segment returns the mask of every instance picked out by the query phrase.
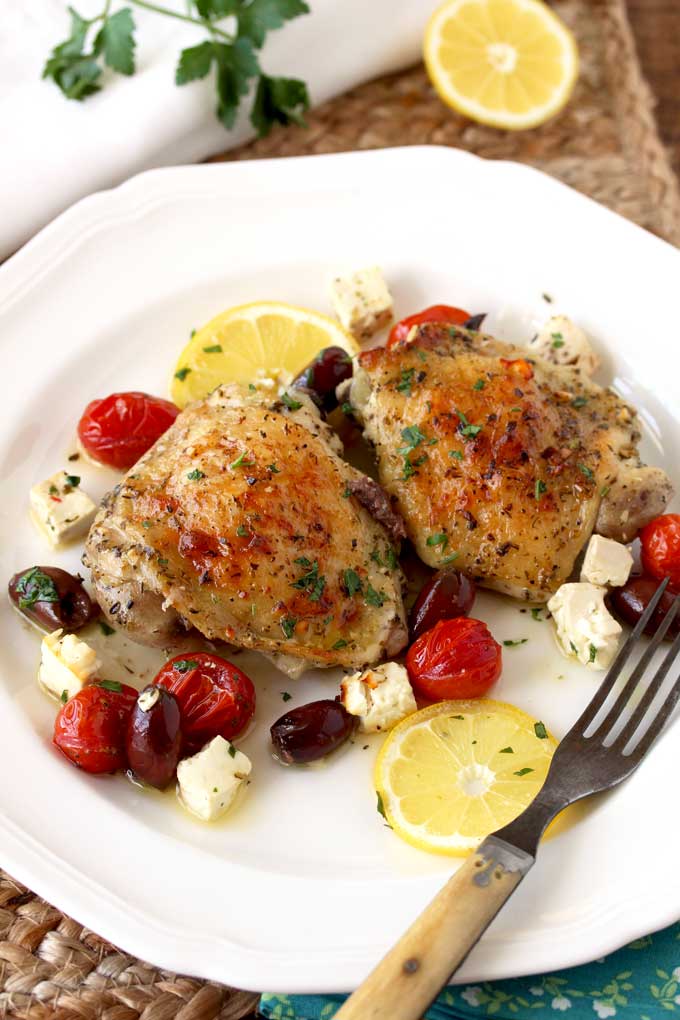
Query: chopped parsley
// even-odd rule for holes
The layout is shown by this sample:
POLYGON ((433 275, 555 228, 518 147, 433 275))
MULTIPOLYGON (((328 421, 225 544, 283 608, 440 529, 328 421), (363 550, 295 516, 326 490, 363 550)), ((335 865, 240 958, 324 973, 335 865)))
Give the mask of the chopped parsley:
POLYGON ((280 473, 280 469, 276 466, 277 465, 273 463, 269 465, 268 464, 267 468, 270 472, 276 474, 276 473, 280 473))
POLYGON ((58 487, 54 484, 52 483, 49 487, 48 491, 50 495, 57 495, 59 491, 58 487))
POLYGON ((596 646, 590 643, 589 650, 589 663, 594 663, 596 659, 598 650, 596 646))
POLYGON ((146 529, 150 529, 153 525, 153 521, 147 519, 147 520, 142 521, 142 526, 146 529))
POLYGON ((193 659, 179 659, 173 663, 173 668, 181 673, 184 673, 194 669, 198 668, 199 664, 197 660, 193 659))
POLYGON ((426 544, 428 546, 441 546, 443 551, 446 547, 448 543, 448 536, 444 533, 435 533, 427 537, 426 544))
POLYGON ((16 585, 16 590, 20 596, 18 604, 19 609, 29 608, 39 602, 59 602, 59 595, 55 584, 51 577, 38 567, 34 567, 21 576, 16 585))
POLYGON ((570 641, 570 646, 571 650, 574 654, 578 656, 578 649, 576 645, 575 645, 573 641, 570 641))
POLYGON ((510 753, 514 753, 513 747, 509 746, 502 749, 500 749, 499 753, 503 753, 506 754, 510 753))
POLYGON ((603 499, 606 497, 610 490, 610 486, 604 486, 600 491, 600 495, 603 499))
POLYGON ((455 551, 443 559, 441 561, 441 565, 445 565, 450 563, 457 559, 459 555, 459 551, 455 551))
POLYGON ((223 351, 222 345, 218 343, 212 345, 206 346, 202 348, 203 352, 208 353, 222 353, 223 351))
POLYGON ((354 410, 350 402, 346 401, 341 405, 341 411, 348 417, 354 417, 354 410))
POLYGON ((373 549, 370 555, 370 559, 374 562, 381 567, 384 565, 382 560, 378 549, 373 549))
POLYGON ((536 737, 540 739, 546 739, 548 735, 545 725, 541 721, 537 721, 534 725, 534 729, 536 737))
POLYGON ((186 366, 179 369, 173 376, 180 381, 184 381, 188 375, 193 370, 189 367, 186 366))
POLYGON ((427 459, 427 454, 423 454, 417 458, 412 462, 407 455, 405 457, 402 475, 402 480, 408 480, 416 473, 415 468, 420 467, 427 459))
POLYGON ((281 694, 282 699, 285 703, 292 699, 292 695, 288 692, 284 690, 281 694))
POLYGON ((336 641, 332 647, 333 650, 339 650, 347 646, 348 642, 344 639, 341 638, 336 641))
POLYGON ((93 685, 113 692, 120 693, 122 690, 122 685, 119 681, 105 680, 96 680, 93 685))
POLYGON ((458 460, 463 460, 463 455, 462 451, 458 450, 449 450, 449 456, 458 460))
POLYGON ((377 592, 368 582, 365 594, 365 600, 366 604, 375 607, 382 607, 386 598, 385 592, 377 592))
POLYGON ((514 775, 521 777, 526 775, 535 771, 533 768, 526 767, 514 772, 514 775))
POLYGON ((281 621, 281 627, 286 638, 292 638, 298 621, 296 617, 286 616, 281 621))
POLYGON ((578 468, 585 477, 590 481, 594 481, 594 475, 592 471, 585 463, 579 462, 577 465, 578 468))
POLYGON ((400 433, 407 446, 399 449, 399 453, 405 452, 407 453, 417 448, 427 438, 417 424, 405 427, 400 433))
POLYGON ((565 342, 561 333, 557 332, 555 333, 551 333, 552 342, 552 346, 554 349, 558 349, 564 346, 565 342))
POLYGON ((71 475, 65 474, 65 484, 72 489, 77 488, 80 484, 81 480, 80 476, 71 475))
POLYGON ((477 391, 481 391, 485 386, 485 379, 479 378, 473 385, 473 390, 477 391))
POLYGON ((65 704, 68 700, 68 694, 67 690, 64 689, 61 694, 60 698, 61 702, 65 704))
POLYGON ((571 406, 577 409, 580 409, 588 403, 588 398, 582 396, 578 396, 571 401, 571 406))
POLYGON ((547 491, 547 487, 544 481, 537 478, 535 482, 534 493, 535 500, 539 500, 543 494, 547 491))
POLYGON ((228 751, 229 755, 233 758, 235 758, 236 754, 236 749, 234 745, 230 742, 229 744, 228 751))
POLYGON ((535 621, 542 622, 543 618, 541 614, 542 614, 542 607, 535 607, 531 609, 531 616, 535 621))
POLYGON ((115 629, 109 625, 105 620, 98 621, 100 629, 104 636, 109 636, 115 633, 115 629))
POLYGON ((415 373, 415 369, 413 368, 401 370, 401 381, 396 386, 396 390, 403 393, 408 397, 412 397, 412 391, 413 377, 415 373))
POLYGON ((252 382, 248 384, 248 388, 250 392, 257 392, 257 388, 252 382))
POLYGON ((293 398, 287 393, 283 393, 280 399, 290 410, 296 410, 302 407, 302 403, 299 401, 293 398))
POLYGON ((473 438, 477 436, 482 429, 482 425, 475 425, 470 423, 464 413, 458 409, 456 409, 456 414, 460 420, 459 429, 458 429, 461 435, 467 438, 473 438))
POLYGON ((390 547, 386 550, 385 556, 386 564, 390 569, 395 570, 397 567, 398 563, 396 555, 393 549, 390 547))
POLYGON ((240 467, 254 466, 254 462, 246 459, 246 455, 247 451, 244 450, 237 459, 236 459, 229 465, 230 469, 234 469, 240 467))
POLYGON ((310 601, 316 602, 319 601, 324 590, 326 583, 325 577, 318 573, 319 568, 316 560, 312 563, 307 557, 299 557, 294 561, 308 570, 295 581, 291 582, 291 586, 295 588, 306 592, 310 601))
POLYGON ((350 484, 346 484, 345 488, 342 494, 342 498, 347 499, 351 496, 351 491, 349 485, 350 484))
POLYGON ((515 640, 509 639, 503 641, 503 645, 506 647, 516 647, 528 642, 528 638, 519 639, 515 640))
POLYGON ((237 536, 242 537, 247 537, 250 533, 248 527, 244 525, 239 525, 236 530, 237 536))
POLYGON ((187 474, 187 479, 194 481, 200 480, 205 477, 205 473, 198 469, 194 469, 187 474))
POLYGON ((344 570, 344 585, 348 595, 351 597, 358 593, 362 593, 362 583, 360 577, 352 568, 344 570))
POLYGON ((384 806, 380 792, 377 792, 377 803, 376 808, 379 814, 384 818, 386 817, 384 806))

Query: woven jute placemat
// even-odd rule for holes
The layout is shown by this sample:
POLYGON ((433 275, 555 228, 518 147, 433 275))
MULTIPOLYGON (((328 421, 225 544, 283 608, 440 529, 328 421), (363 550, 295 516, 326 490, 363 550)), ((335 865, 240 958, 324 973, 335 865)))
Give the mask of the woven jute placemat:
MULTIPOLYGON (((434 94, 421 66, 362 86, 311 113, 307 129, 275 130, 269 137, 214 159, 247 159, 428 143, 461 147, 487 157, 519 160, 543 169, 671 241, 680 245, 680 189, 656 130, 651 94, 642 76, 622 0, 565 0, 554 4, 578 36, 582 60, 582 74, 573 101, 559 118, 532 133, 508 134, 475 125, 445 109, 434 94)), ((171 1020, 237 1020, 254 1010, 257 995, 167 972, 128 955, 38 897, 0 871, 0 1016, 28 1020, 171 1020)))

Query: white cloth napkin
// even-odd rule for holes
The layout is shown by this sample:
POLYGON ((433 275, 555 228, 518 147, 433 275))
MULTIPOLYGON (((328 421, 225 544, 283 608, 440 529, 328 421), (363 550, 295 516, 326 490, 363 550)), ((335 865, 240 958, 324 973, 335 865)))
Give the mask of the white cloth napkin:
MULTIPOLYGON (((175 87, 174 70, 180 48, 203 40, 202 29, 134 8, 137 25, 137 74, 128 78, 106 72, 106 89, 81 103, 65 99, 52 82, 41 80, 41 70, 51 47, 68 36, 69 19, 65 0, 0 0, 0 258, 7 256, 61 210, 85 194, 117 184, 135 172, 154 167, 197 161, 248 139, 254 134, 245 111, 229 133, 214 118, 214 85, 208 80, 175 87)), ((424 26, 438 0, 310 0, 311 12, 270 34, 260 57, 265 71, 307 80, 314 106, 368 79, 412 64, 419 56, 424 26)), ((73 0, 77 11, 87 18, 102 8, 101 0, 73 0)), ((183 11, 181 0, 164 0, 164 5, 183 11)))

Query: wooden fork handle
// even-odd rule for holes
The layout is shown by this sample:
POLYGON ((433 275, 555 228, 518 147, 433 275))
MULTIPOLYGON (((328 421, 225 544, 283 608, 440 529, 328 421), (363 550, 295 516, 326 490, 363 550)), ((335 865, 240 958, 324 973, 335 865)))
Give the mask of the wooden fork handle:
POLYGON ((533 864, 535 858, 491 835, 452 877, 406 932, 336 1014, 335 1020, 420 1020, 427 1008, 460 965, 533 864))

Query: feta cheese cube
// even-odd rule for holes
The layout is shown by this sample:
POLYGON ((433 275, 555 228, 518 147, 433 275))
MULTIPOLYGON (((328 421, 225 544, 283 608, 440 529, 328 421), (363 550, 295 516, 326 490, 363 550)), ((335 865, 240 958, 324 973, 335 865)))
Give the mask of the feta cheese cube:
POLYGON ((633 558, 628 548, 624 545, 614 540, 598 535, 593 535, 589 542, 583 563, 580 577, 581 581, 603 586, 623 586, 627 581, 633 566, 633 558))
POLYGON ((566 316, 559 315, 549 318, 532 342, 532 352, 556 365, 575 367, 588 377, 592 376, 599 366, 600 360, 592 348, 586 333, 566 316))
POLYGON ((80 691, 87 681, 95 675, 101 664, 94 649, 71 633, 63 635, 63 630, 59 629, 43 637, 41 648, 41 660, 38 677, 41 685, 46 691, 63 701, 68 700, 80 691))
POLYGON ((343 327, 355 336, 358 341, 368 340, 391 321, 393 314, 393 300, 382 273, 378 266, 356 272, 349 277, 339 277, 333 280, 331 288, 331 299, 335 312, 343 327))
POLYGON ((84 535, 88 530, 94 518, 97 507, 90 497, 79 488, 79 478, 69 475, 64 471, 60 471, 44 481, 33 486, 30 491, 30 503, 34 522, 53 547, 84 535))
POLYGON ((204 821, 214 821, 229 809, 244 779, 250 774, 252 766, 249 758, 221 736, 217 736, 194 755, 179 762, 177 769, 180 800, 189 811, 204 821))
POLYGON ((557 643, 567 657, 574 656, 582 663, 592 669, 605 669, 609 667, 617 651, 619 638, 622 628, 609 612, 604 601, 607 589, 593 584, 580 582, 563 584, 546 605, 555 622, 557 643))
POLYGON ((359 718, 359 727, 362 732, 387 731, 408 715, 417 710, 417 706, 406 669, 395 662, 389 662, 374 668, 352 674, 345 677, 341 683, 341 701, 348 712, 359 718))

